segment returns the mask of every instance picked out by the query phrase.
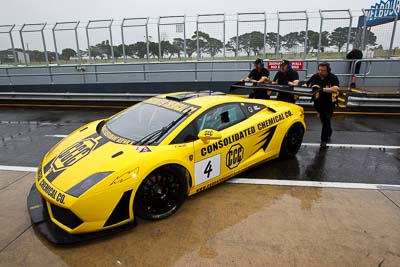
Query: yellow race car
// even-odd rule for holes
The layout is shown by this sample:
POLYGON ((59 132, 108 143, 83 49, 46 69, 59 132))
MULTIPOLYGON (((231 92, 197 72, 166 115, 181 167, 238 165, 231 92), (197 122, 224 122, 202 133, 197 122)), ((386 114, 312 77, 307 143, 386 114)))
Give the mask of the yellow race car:
POLYGON ((181 92, 157 96, 137 104, 107 119, 92 122, 76 130, 52 148, 45 156, 38 170, 36 180, 28 197, 28 208, 32 221, 40 232, 54 243, 69 243, 92 237, 91 232, 107 233, 109 229, 122 229, 120 226, 135 222, 135 217, 153 220, 162 219, 176 212, 188 196, 195 194, 224 181, 256 165, 278 157, 286 158, 294 156, 300 148, 305 130, 303 107, 292 104, 270 100, 251 99, 243 96, 212 92, 181 92))

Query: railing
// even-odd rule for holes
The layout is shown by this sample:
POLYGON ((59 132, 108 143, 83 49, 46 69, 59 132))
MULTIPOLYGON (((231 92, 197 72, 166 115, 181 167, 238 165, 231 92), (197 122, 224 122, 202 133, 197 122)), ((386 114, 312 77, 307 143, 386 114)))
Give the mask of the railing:
MULTIPOLYGON (((16 25, 0 25, 0 36, 6 36, 10 45, 0 42, 0 50, 10 48, 10 60, 13 53, 14 64, 31 65, 27 55, 35 50, 44 51, 43 61, 48 65, 55 61, 58 65, 62 64, 59 53, 62 48, 76 49, 77 63, 81 65, 87 58, 89 63, 96 63, 91 52, 97 46, 92 30, 99 29, 105 29, 101 36, 96 36, 104 41, 109 40, 107 56, 113 64, 120 60, 125 63, 132 60, 150 61, 151 56, 156 57, 158 61, 170 60, 170 58, 164 58, 162 54, 172 57, 184 60, 196 59, 201 60, 200 39, 207 35, 199 36, 199 26, 207 25, 213 27, 206 38, 217 40, 219 45, 211 52, 205 53, 208 58, 221 57, 225 59, 230 58, 238 60, 243 57, 273 57, 277 59, 292 56, 305 59, 315 57, 319 60, 332 52, 332 57, 341 57, 353 47, 360 45, 364 49, 368 44, 368 33, 371 34, 370 26, 366 26, 370 13, 368 9, 360 11, 340 10, 322 10, 318 12, 298 11, 289 11, 273 13, 262 12, 254 13, 220 14, 203 14, 189 17, 185 15, 177 16, 162 16, 155 18, 125 18, 121 20, 106 19, 102 20, 90 20, 86 22, 58 22, 52 25, 45 23, 16 25), (127 53, 128 42, 127 37, 136 40, 145 38, 145 53, 127 53), (345 42, 325 44, 326 38, 325 33, 330 31, 331 36, 336 29, 341 29, 345 42), (31 46, 36 45, 35 49, 29 49, 25 35, 29 32, 41 33, 30 42, 31 46), (73 31, 74 35, 69 38, 55 37, 62 31, 73 31), (357 28, 356 24, 358 15, 366 15, 365 24, 357 28), (131 26, 143 31, 132 36, 125 33, 131 26), (15 40, 12 33, 18 31, 20 40, 15 40), (296 40, 290 39, 290 33, 297 33, 296 40), (66 41, 73 41, 74 45, 66 45, 66 41), (217 31, 222 36, 218 39, 215 35, 217 31), (119 39, 123 40, 119 45, 114 42, 119 39), (122 50, 115 54, 120 44, 122 50), (171 51, 167 51, 167 46, 172 45, 171 51), (81 43, 86 43, 86 47, 82 49, 81 43), (59 28, 69 24, 70 28, 59 28), (313 49, 317 49, 317 55, 314 55, 313 49), (256 35, 252 37, 251 33, 255 31, 256 35), (48 49, 54 42, 54 48, 48 49), (48 29, 51 34, 44 34, 48 29)), ((395 52, 398 14, 393 9, 393 20, 388 22, 393 27, 384 27, 376 28, 382 40, 377 39, 383 48, 379 52, 387 52, 386 56, 390 57, 399 52, 395 52)), ((377 9, 384 11, 389 9, 377 9)))

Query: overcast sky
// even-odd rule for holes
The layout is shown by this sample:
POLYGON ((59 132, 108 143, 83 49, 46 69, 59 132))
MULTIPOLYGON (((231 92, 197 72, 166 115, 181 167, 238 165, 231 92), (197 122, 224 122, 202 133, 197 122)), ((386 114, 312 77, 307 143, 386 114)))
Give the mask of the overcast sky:
POLYGON ((0 7, 1 11, 0 20, 0 25, 9 24, 16 24, 46 22, 51 24, 58 21, 69 21, 73 20, 87 21, 90 19, 105 19, 112 18, 117 20, 127 17, 155 17, 169 15, 178 15, 185 14, 189 16, 208 13, 217 13, 234 14, 238 12, 267 12, 305 10, 310 11, 317 11, 320 9, 343 9, 360 10, 363 8, 368 8, 379 0, 311 0, 303 1, 299 0, 293 1, 272 1, 268 0, 260 1, 230 0, 202 0, 198 1, 186 0, 90 0, 0 0, 0 7))

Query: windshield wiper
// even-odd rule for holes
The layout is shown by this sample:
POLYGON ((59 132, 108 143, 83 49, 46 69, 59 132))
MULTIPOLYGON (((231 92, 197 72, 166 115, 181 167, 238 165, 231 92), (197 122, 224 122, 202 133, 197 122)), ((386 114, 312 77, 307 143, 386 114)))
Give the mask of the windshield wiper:
POLYGON ((148 145, 150 145, 160 139, 163 134, 167 132, 181 120, 189 114, 191 110, 188 110, 175 120, 171 122, 167 125, 158 130, 155 131, 145 136, 139 140, 134 144, 138 145, 142 145, 147 143, 148 142, 149 142, 148 145), (151 142, 148 141, 152 140, 151 142), (154 140, 151 139, 155 138, 154 139, 154 140))

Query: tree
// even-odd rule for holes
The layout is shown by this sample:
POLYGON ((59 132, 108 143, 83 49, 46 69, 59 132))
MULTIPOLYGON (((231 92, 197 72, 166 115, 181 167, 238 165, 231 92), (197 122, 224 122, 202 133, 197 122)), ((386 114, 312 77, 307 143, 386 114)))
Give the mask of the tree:
MULTIPOLYGON (((275 48, 276 51, 277 45, 277 40, 278 34, 274 32, 268 32, 266 35, 266 45, 267 45, 271 48, 275 48)), ((280 41, 282 38, 282 37, 280 34, 279 37, 280 41)))
POLYGON ((135 55, 140 58, 145 58, 147 55, 147 44, 145 42, 141 42, 141 41, 130 46, 131 52, 131 56, 133 56, 135 55))
POLYGON ((71 57, 75 57, 77 55, 76 51, 70 48, 66 48, 62 50, 61 54, 61 58, 66 61, 70 60, 71 57))
POLYGON ((155 57, 160 58, 159 51, 158 43, 152 42, 150 40, 149 45, 149 51, 150 57, 151 55, 154 59, 155 57))
POLYGON ((190 39, 186 39, 186 49, 187 57, 190 58, 192 57, 193 53, 197 51, 197 45, 196 40, 190 39))
POLYGON ((221 40, 211 37, 210 37, 208 41, 208 46, 207 44, 206 52, 209 53, 213 59, 215 55, 222 52, 223 44, 221 40))
MULTIPOLYGON (((307 52, 314 52, 315 49, 318 49, 319 43, 319 33, 311 30, 309 30, 307 34, 307 40, 308 38, 307 47, 307 52)), ((324 47, 328 47, 329 45, 329 32, 325 31, 321 33, 321 51, 324 51, 324 47)), ((305 31, 301 31, 299 34, 299 42, 303 44, 304 44, 305 40, 305 31)))
MULTIPOLYGON (((282 46, 289 50, 290 49, 300 44, 301 40, 301 37, 298 32, 291 32, 283 36, 281 40, 282 46)), ((304 42, 304 37, 303 39, 303 44, 304 42)))
MULTIPOLYGON (((330 45, 337 46, 338 50, 339 54, 340 53, 345 43, 346 44, 348 40, 349 27, 338 27, 332 31, 329 37, 330 45)), ((353 42, 355 38, 356 30, 356 28, 351 28, 350 39, 350 43, 354 43, 353 42)))

